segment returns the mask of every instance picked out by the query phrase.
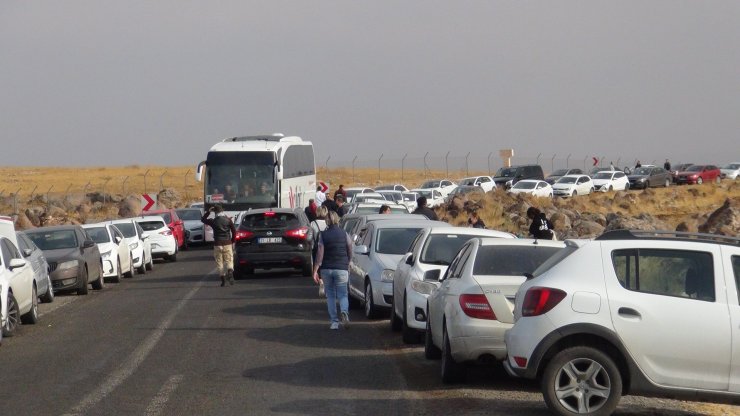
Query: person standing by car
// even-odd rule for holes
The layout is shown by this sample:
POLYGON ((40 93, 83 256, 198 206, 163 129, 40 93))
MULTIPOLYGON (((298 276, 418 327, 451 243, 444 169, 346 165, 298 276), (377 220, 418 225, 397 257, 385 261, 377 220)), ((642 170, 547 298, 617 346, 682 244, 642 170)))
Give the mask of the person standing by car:
POLYGON ((348 293, 349 265, 352 258, 352 242, 350 237, 339 225, 339 216, 334 211, 328 211, 326 215, 327 228, 319 234, 318 248, 313 271, 313 278, 317 285, 323 280, 327 302, 327 307, 331 323, 330 330, 339 330, 340 319, 343 326, 347 328, 349 324, 348 310, 349 306, 348 293), (337 299, 339 301, 340 317, 337 316, 337 299))
POLYGON ((320 206, 323 205, 326 200, 326 194, 322 191, 322 187, 321 186, 317 186, 315 198, 316 204, 320 206))
POLYGON ((670 164, 669 159, 666 159, 664 164, 664 168, 665 170, 670 172, 671 170, 671 162, 670 164))
POLYGON ((431 208, 427 207, 427 197, 422 196, 417 199, 417 207, 412 214, 420 214, 425 216, 429 219, 434 221, 438 221, 438 218, 435 212, 431 208))
POLYGON ((335 191, 334 196, 335 202, 340 194, 345 200, 347 196, 347 193, 345 189, 343 188, 343 184, 340 184, 337 190, 335 191))
POLYGON ((344 197, 340 194, 335 197, 336 212, 341 219, 346 213, 344 205, 344 197))
POLYGON ((540 210, 534 207, 530 207, 527 211, 527 216, 532 222, 529 228, 529 232, 535 239, 556 240, 552 224, 540 210))
POLYGON ((317 206, 314 200, 315 199, 309 199, 309 201, 308 205, 304 210, 304 212, 310 222, 315 220, 317 216, 317 206))
POLYGON ((209 226, 213 229, 214 239, 214 256, 217 268, 219 272, 222 287, 226 285, 226 279, 232 286, 234 283, 233 246, 236 235, 236 229, 231 219, 223 212, 223 208, 219 205, 215 205, 205 212, 200 221, 209 226), (216 216, 212 219, 207 218, 212 211, 216 216))

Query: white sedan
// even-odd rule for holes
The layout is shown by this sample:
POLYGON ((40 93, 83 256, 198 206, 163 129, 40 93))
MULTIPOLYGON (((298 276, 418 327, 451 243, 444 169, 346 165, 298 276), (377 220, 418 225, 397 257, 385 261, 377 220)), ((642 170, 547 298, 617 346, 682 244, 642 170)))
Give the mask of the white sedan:
POLYGON ((112 278, 113 283, 120 283, 122 275, 128 278, 133 277, 135 272, 132 253, 121 231, 114 224, 99 223, 95 224, 86 224, 82 226, 97 245, 100 252, 103 264, 103 278, 112 278))
POLYGON ((454 182, 448 179, 437 179, 433 180, 429 180, 425 182, 420 186, 412 191, 430 191, 435 190, 439 191, 442 196, 442 198, 446 198, 457 186, 454 182))
POLYGON ((736 163, 731 163, 724 166, 720 169, 722 178, 736 180, 740 174, 740 162, 734 162, 736 163))
POLYGON ((436 189, 429 189, 417 188, 419 189, 414 189, 410 192, 416 193, 419 197, 423 196, 427 199, 427 207, 432 208, 443 205, 445 200, 445 196, 440 190, 436 189))
POLYGON ((458 186, 478 186, 482 188, 485 192, 489 192, 496 189, 496 184, 490 176, 476 176, 474 177, 464 178, 458 181, 458 186))
POLYGON ((594 190, 594 185, 592 179, 587 175, 567 175, 560 178, 553 186, 553 193, 555 196, 570 197, 580 195, 586 195, 592 193, 594 190))
POLYGON ((526 239, 475 238, 468 241, 460 250, 450 264, 438 289, 429 296, 427 311, 427 325, 425 341, 425 356, 429 359, 442 358, 442 382, 449 383, 464 381, 466 374, 465 363, 489 357, 502 360, 506 358, 505 332, 513 326, 514 297, 520 285, 526 280, 525 273, 531 273, 564 246, 564 242, 526 239))
POLYGON ((14 335, 21 322, 28 324, 35 324, 38 320, 38 295, 34 279, 33 267, 23 257, 18 248, 18 242, 12 219, 8 217, 0 217, 0 254, 0 321, 2 325, 0 341, 3 335, 8 337, 14 335))
POLYGON ((541 180, 520 180, 514 186, 507 191, 513 194, 522 193, 526 193, 538 197, 553 197, 553 189, 551 185, 545 181, 541 180))
POLYGON ((625 190, 629 188, 629 180, 626 174, 621 171, 600 171, 594 175, 592 180, 594 188, 597 191, 606 192, 613 191, 625 190))

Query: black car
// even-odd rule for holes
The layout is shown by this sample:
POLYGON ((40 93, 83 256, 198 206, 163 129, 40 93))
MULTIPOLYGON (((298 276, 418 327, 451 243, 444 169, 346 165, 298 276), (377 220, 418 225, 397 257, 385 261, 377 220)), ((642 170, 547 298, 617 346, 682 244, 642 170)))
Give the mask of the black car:
POLYGON ((630 189, 638 189, 640 188, 645 189, 651 187, 665 186, 666 187, 670 186, 672 182, 672 177, 670 172, 661 167, 656 167, 653 166, 649 167, 644 167, 636 168, 628 177, 630 185, 630 189))
POLYGON ((549 175, 544 180, 552 186, 557 180, 566 175, 573 174, 583 174, 583 170, 576 168, 570 168, 568 169, 559 169, 553 172, 549 175))
POLYGON ((519 166, 504 167, 500 168, 493 179, 497 187, 501 187, 503 189, 509 189, 518 181, 526 179, 535 179, 544 180, 544 175, 542 167, 539 165, 517 165, 519 166))
POLYGON ((237 230, 234 258, 236 275, 252 275, 256 269, 291 268, 302 271, 303 276, 312 276, 312 253, 313 237, 309 221, 302 209, 277 208, 251 210, 245 213, 237 230))

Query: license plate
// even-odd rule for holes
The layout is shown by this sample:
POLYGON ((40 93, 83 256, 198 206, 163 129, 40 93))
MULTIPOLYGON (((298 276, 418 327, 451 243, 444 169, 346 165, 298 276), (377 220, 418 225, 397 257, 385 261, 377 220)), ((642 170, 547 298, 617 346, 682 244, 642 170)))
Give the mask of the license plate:
POLYGON ((263 237, 258 239, 258 243, 261 244, 267 244, 282 243, 282 237, 263 237))

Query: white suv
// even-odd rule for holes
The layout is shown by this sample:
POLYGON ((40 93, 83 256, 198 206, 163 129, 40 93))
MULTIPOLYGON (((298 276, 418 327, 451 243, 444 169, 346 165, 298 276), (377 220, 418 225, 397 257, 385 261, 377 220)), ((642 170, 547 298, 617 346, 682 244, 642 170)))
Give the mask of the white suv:
POLYGON ((507 358, 505 365, 511 375, 540 379, 546 404, 553 411, 561 415, 583 414, 592 415, 611 414, 623 393, 731 403, 740 402, 740 239, 715 235, 668 232, 618 230, 606 233, 592 241, 566 241, 567 247, 536 270, 533 277, 523 284, 516 295, 515 324, 506 334, 507 358))

